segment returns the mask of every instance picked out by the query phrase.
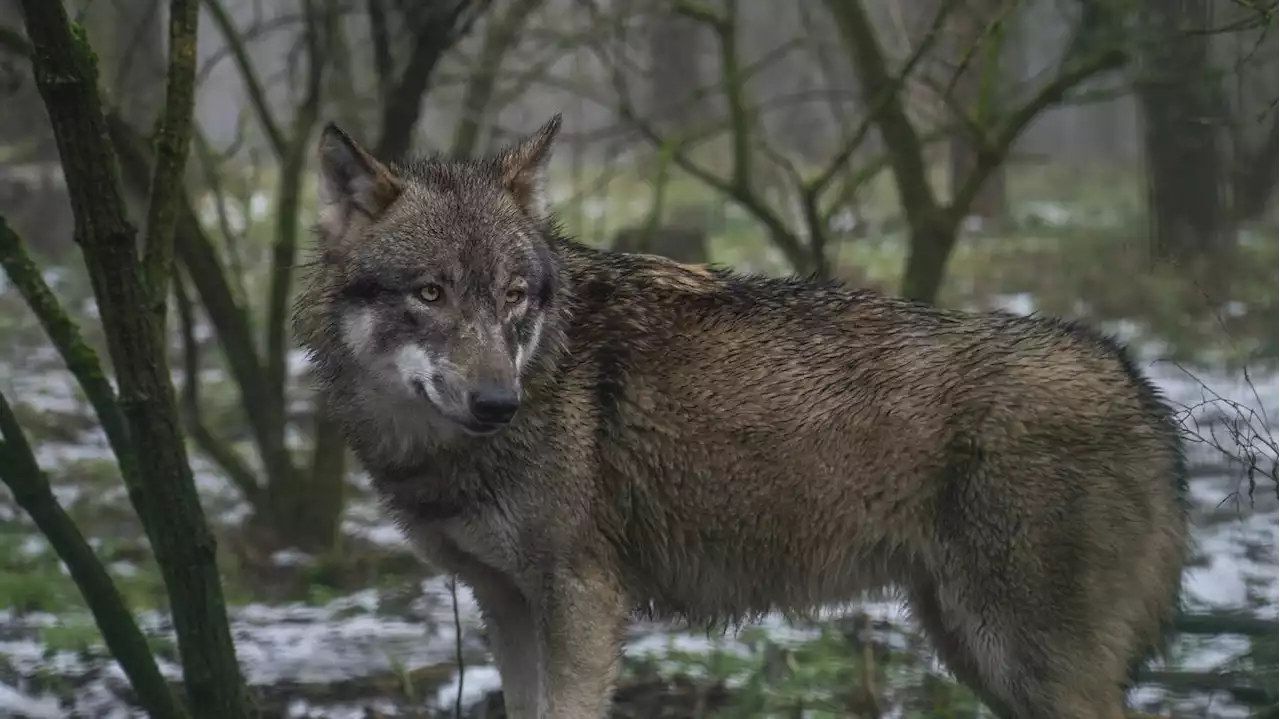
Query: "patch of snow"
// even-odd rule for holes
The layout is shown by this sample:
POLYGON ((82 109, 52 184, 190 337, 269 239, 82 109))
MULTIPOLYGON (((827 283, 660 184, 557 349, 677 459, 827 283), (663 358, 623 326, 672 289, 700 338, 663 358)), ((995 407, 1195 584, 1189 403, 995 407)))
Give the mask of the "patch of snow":
POLYGON ((309 566, 314 564, 314 557, 304 552, 294 549, 287 549, 276 551, 271 558, 272 563, 280 567, 309 566))
POLYGON ((31 698, 0 682, 0 716, 25 716, 31 719, 62 719, 65 714, 59 705, 57 700, 51 697, 31 698))
MULTIPOLYGON (((462 674, 462 699, 464 707, 468 707, 483 699, 488 693, 501 689, 501 680, 498 670, 490 665, 466 666, 462 674)), ((456 672, 453 678, 438 689, 435 695, 435 706, 444 707, 454 706, 457 699, 459 678, 456 672)))

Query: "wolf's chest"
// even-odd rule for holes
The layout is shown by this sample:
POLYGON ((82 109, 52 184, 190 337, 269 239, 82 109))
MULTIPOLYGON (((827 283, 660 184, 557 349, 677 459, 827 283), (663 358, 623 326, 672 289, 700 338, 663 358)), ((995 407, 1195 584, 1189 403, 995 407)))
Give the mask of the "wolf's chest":
POLYGON ((442 539, 460 552, 496 569, 503 570, 518 565, 518 547, 521 535, 519 503, 491 482, 485 473, 474 469, 435 463, 402 470, 394 476, 385 475, 377 487, 388 507, 403 523, 409 537, 432 538, 424 543, 414 540, 427 555, 433 554, 429 546, 442 539))
POLYGON ((497 510, 488 510, 462 516, 437 523, 435 529, 455 544, 459 550, 500 571, 509 572, 515 571, 519 565, 519 541, 520 529, 510 515, 497 510))

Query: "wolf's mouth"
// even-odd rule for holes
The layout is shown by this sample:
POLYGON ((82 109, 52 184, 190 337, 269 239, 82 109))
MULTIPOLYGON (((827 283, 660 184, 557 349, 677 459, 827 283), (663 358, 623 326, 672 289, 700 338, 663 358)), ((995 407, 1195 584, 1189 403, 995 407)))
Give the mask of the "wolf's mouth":
POLYGON ((481 423, 474 420, 467 421, 458 423, 467 434, 476 437, 487 437, 496 434, 507 425, 501 424, 481 423))

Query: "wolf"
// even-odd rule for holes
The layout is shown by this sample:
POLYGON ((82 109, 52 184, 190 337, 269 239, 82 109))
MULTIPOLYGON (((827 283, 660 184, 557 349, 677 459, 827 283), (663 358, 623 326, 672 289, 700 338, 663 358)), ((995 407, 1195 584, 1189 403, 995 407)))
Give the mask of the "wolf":
POLYGON ((651 256, 599 251, 564 236, 548 201, 546 173, 561 122, 559 117, 486 158, 375 158, 342 129, 327 124, 319 142, 319 201, 314 261, 299 294, 294 320, 324 406, 371 477, 385 508, 423 559, 469 584, 484 616, 509 715, 518 719, 596 719, 608 712, 626 624, 636 613, 710 626, 853 601, 873 591, 902 595, 953 673, 1005 719, 1119 719, 1131 667, 1156 650, 1175 610, 1188 546, 1183 449, 1170 407, 1117 342, 1086 327, 1050 317, 950 311, 822 280, 753 276, 651 256))

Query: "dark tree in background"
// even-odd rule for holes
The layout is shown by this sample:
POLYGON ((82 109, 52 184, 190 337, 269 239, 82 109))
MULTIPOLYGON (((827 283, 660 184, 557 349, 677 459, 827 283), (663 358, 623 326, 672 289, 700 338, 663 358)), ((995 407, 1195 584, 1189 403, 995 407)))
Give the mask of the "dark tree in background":
POLYGON ((1226 147, 1227 117, 1221 78, 1212 63, 1211 48, 1215 0, 1143 0, 1139 16, 1141 59, 1137 69, 1137 92, 1141 107, 1149 196, 1148 208, 1153 258, 1192 265, 1230 253, 1235 237, 1230 209, 1226 147))

